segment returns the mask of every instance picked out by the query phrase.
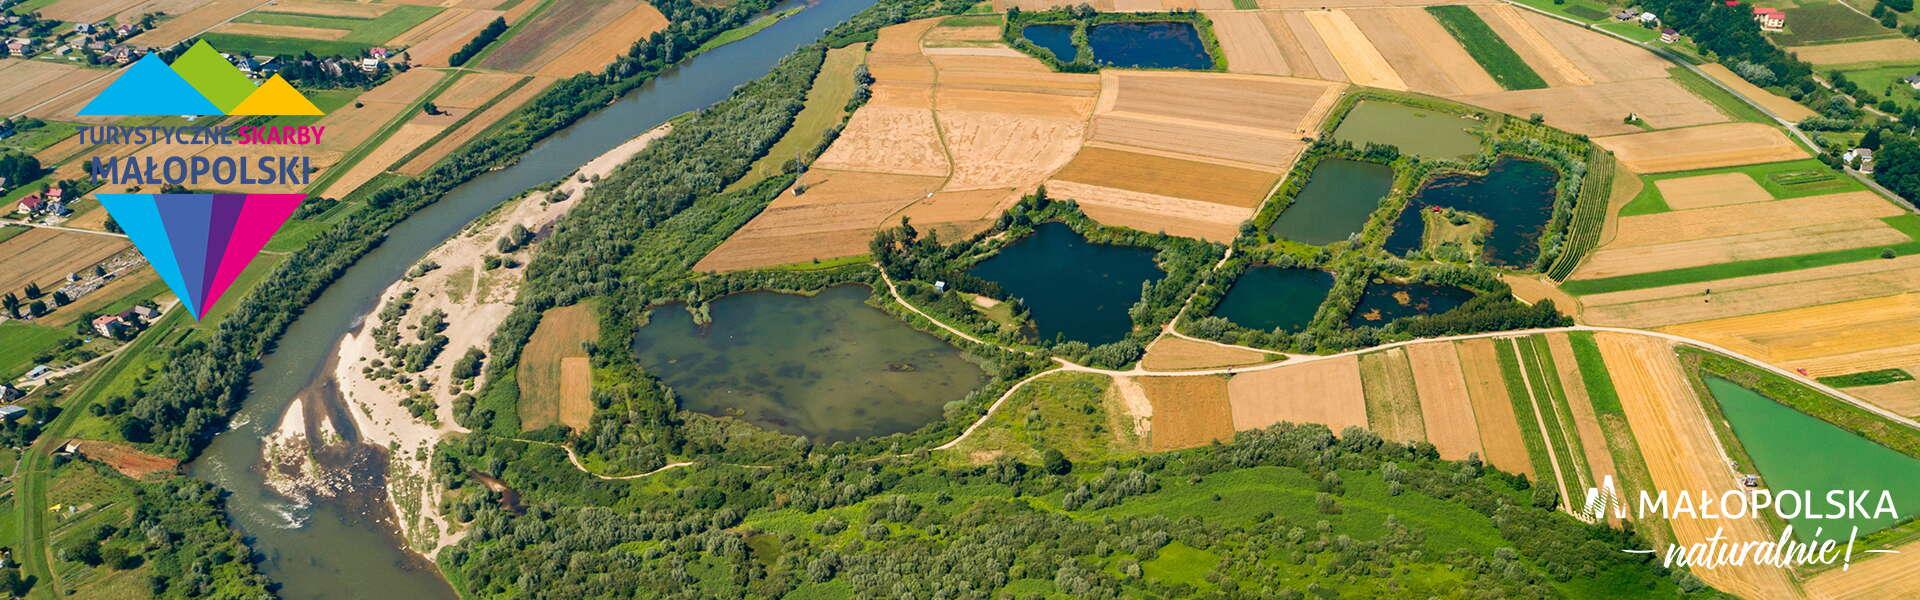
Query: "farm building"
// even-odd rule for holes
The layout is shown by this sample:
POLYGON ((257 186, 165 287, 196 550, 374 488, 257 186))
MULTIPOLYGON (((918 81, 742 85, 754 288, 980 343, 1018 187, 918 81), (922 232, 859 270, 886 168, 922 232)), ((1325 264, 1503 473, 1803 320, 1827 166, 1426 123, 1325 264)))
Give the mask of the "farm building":
POLYGON ((1761 7, 1755 6, 1753 10, 1753 18, 1760 23, 1762 29, 1766 31, 1780 31, 1784 29, 1786 22, 1786 13, 1780 9, 1768 7, 1761 7))
POLYGON ((1661 32, 1660 38, 1659 38, 1662 43, 1669 43, 1669 44, 1677 42, 1679 38, 1678 32, 1672 28, 1664 28, 1661 32))
POLYGON ((17 211, 23 214, 31 214, 40 210, 45 207, 45 201, 39 193, 32 193, 22 198, 17 205, 17 211))
POLYGON ((0 406, 0 422, 11 422, 16 420, 27 414, 26 408, 16 405, 0 406))

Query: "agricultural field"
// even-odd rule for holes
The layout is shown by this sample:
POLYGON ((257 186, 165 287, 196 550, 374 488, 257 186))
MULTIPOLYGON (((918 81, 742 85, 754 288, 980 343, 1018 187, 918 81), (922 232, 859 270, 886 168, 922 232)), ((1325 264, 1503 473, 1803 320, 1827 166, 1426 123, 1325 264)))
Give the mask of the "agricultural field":
POLYGON ((1269 353, 1229 346, 1213 342, 1189 339, 1172 335, 1165 335, 1156 340, 1148 347, 1147 352, 1141 363, 1142 367, 1149 370, 1197 370, 1246 365, 1272 361, 1279 357, 1269 353))
POLYGON ((1426 8, 1488 73, 1504 88, 1510 90, 1543 88, 1548 84, 1471 9, 1463 6, 1437 6, 1426 8))
POLYGON ((335 9, 330 3, 308 2, 289 5, 268 5, 239 16, 214 28, 208 35, 210 43, 227 52, 253 52, 261 54, 298 54, 284 51, 299 44, 319 56, 334 55, 354 56, 366 48, 385 45, 398 36, 437 15, 442 9, 438 7, 401 5, 351 5, 335 9))
POLYGON ((582 343, 597 339, 599 332, 597 316, 587 303, 548 310, 523 350, 517 373, 517 381, 520 388, 519 416, 524 428, 531 430, 553 425, 563 425, 577 432, 586 431, 593 410, 590 363, 582 343))
POLYGON ((1108 460, 1130 456, 1146 449, 1128 408, 1122 404, 1119 391, 1122 385, 1132 385, 1098 374, 1066 373, 1036 379, 1020 389, 972 437, 950 450, 969 464, 988 463, 1005 455, 1023 461, 1038 462, 1042 449, 1055 449, 1074 462, 1108 460))
MULTIPOLYGON (((1860 13, 1836 0, 1797 0, 1780 7, 1787 14, 1787 31, 1766 34, 1778 45, 1786 47, 1825 45, 1854 40, 1895 37, 1899 34, 1880 25, 1875 19, 1860 13)), ((1802 59, 1812 61, 1803 55, 1802 59)))
POLYGON ((1805 46, 1798 46, 1787 48, 1802 60, 1819 67, 1834 65, 1848 65, 1864 63, 1911 63, 1920 62, 1920 42, 1903 37, 1876 40, 1805 46))
POLYGON ((1807 153, 1777 128, 1755 123, 1726 123, 1670 130, 1596 138, 1597 143, 1615 153, 1618 160, 1630 170, 1640 173, 1656 173, 1782 161, 1808 157, 1807 153))
POLYGON ((0 256, 8 257, 0 266, 0 293, 12 292, 18 293, 29 283, 38 284, 44 294, 50 294, 62 284, 68 275, 86 270, 103 260, 128 249, 132 245, 125 238, 42 228, 35 228, 0 242, 0 256))

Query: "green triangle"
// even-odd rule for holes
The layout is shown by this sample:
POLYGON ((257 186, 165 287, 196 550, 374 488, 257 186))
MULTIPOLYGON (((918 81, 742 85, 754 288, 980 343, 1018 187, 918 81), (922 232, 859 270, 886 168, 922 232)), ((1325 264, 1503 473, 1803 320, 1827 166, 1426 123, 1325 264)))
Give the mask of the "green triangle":
POLYGON ((170 67, 225 114, 245 100, 255 90, 252 82, 205 41, 201 40, 174 60, 170 67))

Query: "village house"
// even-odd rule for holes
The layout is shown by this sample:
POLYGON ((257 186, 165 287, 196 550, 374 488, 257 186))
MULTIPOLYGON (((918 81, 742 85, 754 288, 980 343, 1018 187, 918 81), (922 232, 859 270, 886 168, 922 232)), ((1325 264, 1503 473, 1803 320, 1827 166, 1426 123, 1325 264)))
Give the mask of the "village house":
POLYGON ((1864 174, 1870 174, 1874 172, 1874 160, 1873 151, 1868 148, 1855 148, 1842 155, 1842 162, 1850 168, 1864 174))
POLYGON ((37 380, 46 375, 52 371, 51 367, 44 364, 40 364, 35 366, 25 374, 25 378, 29 380, 37 380))
POLYGON ((45 201, 39 193, 30 193, 21 199, 18 204, 18 208, 17 212, 24 214, 32 214, 44 208, 45 206, 45 201))
POLYGON ((1784 11, 1775 8, 1754 6, 1752 10, 1754 19, 1759 22, 1762 30, 1767 31, 1782 31, 1786 23, 1786 15, 1784 11))
POLYGON ((1659 22, 1658 16, 1651 12, 1641 12, 1638 18, 1642 26, 1651 27, 1659 22))
POLYGON ((126 326, 126 323, 122 321, 118 315, 103 315, 93 319, 91 322, 92 329, 101 336, 112 337, 122 328, 126 326))
POLYGON ((1913 89, 1920 90, 1920 74, 1913 75, 1909 75, 1902 78, 1902 81, 1907 84, 1913 89))
POLYGON ((0 421, 9 422, 15 421, 27 414, 27 410, 23 407, 15 405, 0 406, 0 421))
POLYGON ((1670 28, 1663 28, 1659 39, 1662 43, 1666 43, 1670 44, 1679 41, 1679 35, 1676 29, 1670 28))
POLYGON ((12 38, 7 41, 7 48, 12 55, 17 56, 25 56, 31 54, 33 50, 34 42, 31 38, 12 38))
POLYGON ((144 321, 150 322, 156 319, 161 315, 160 311, 156 308, 145 305, 138 305, 130 309, 136 316, 144 321))
POLYGON ((9 384, 0 383, 0 401, 9 402, 20 398, 24 396, 23 392, 9 384))

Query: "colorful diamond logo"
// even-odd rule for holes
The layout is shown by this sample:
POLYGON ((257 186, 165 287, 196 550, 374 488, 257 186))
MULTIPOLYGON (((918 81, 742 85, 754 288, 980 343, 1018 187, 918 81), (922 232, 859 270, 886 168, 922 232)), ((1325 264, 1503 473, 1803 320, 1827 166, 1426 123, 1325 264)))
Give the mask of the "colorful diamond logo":
POLYGON ((258 87, 245 75, 202 39, 177 57, 170 67, 155 54, 148 54, 129 67, 110 85, 78 112, 81 116, 252 115, 321 115, 321 111, 277 74, 258 87))
POLYGON ((199 319, 214 305, 305 198, 299 194, 99 194, 102 205, 195 318, 199 319))

